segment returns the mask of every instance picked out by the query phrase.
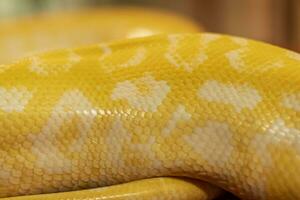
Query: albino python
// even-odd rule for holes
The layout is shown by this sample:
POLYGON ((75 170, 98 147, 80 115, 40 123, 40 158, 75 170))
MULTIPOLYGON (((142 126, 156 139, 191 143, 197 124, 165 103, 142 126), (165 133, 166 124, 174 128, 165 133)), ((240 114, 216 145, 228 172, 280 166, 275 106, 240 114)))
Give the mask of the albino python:
POLYGON ((56 199, 65 200, 135 199, 209 199, 216 198, 225 190, 242 199, 249 200, 291 200, 300 199, 300 55, 281 48, 255 41, 231 36, 207 33, 166 34, 134 39, 128 39, 78 48, 69 48, 34 55, 0 67, 0 198, 4 200, 56 199))

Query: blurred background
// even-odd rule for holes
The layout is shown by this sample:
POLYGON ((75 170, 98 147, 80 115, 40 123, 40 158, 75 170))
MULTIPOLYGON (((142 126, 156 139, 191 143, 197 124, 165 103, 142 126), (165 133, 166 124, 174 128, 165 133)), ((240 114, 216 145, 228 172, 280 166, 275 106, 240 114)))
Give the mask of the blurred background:
POLYGON ((149 7, 157 7, 173 11, 180 14, 189 16, 194 19, 205 28, 206 31, 224 33, 256 39, 264 41, 294 50, 300 51, 300 0, 208 0, 119 0, 0 0, 0 21, 41 12, 63 10, 73 10, 85 7, 128 5, 133 5, 149 7))

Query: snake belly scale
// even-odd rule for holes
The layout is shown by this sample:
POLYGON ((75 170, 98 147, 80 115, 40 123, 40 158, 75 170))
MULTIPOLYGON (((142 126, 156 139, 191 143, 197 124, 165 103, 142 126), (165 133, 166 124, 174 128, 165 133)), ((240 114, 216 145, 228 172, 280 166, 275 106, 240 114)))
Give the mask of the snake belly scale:
MULTIPOLYGON (((2 65, 0 73, 0 196, 5 197, 73 190, 111 185, 148 178, 169 176, 186 177, 202 180, 228 191, 243 199, 300 199, 300 55, 290 51, 255 41, 223 35, 205 33, 203 34, 186 34, 164 35, 127 40, 75 49, 60 50, 29 57, 10 65, 2 65)), ((137 199, 143 199, 143 194, 137 199)))

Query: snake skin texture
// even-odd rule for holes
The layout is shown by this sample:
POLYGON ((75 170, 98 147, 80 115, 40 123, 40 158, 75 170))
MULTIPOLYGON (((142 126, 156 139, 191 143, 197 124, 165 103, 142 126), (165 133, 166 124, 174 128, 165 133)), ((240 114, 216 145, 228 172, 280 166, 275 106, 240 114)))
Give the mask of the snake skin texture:
MULTIPOLYGON (((147 179, 157 177, 184 177, 206 181, 207 185, 200 187, 207 199, 214 198, 221 188, 244 200, 291 200, 300 199, 300 54, 259 42, 225 35, 203 33, 201 34, 170 34, 134 39, 129 39, 98 45, 74 49, 59 50, 29 57, 8 65, 2 65, 0 73, 0 196, 4 197, 77 190, 126 183, 107 190, 120 192, 132 190, 131 183, 143 188, 143 181, 156 181, 152 188, 159 182, 169 182, 175 184, 186 180, 168 178, 147 179), (137 180, 142 181, 128 183, 137 180)), ((198 199, 194 196, 181 197, 180 187, 169 192, 160 192, 159 196, 149 198, 144 192, 127 199, 177 199, 198 199)), ((190 195, 196 194, 197 183, 186 182, 190 195)), ((75 193, 64 199, 88 199, 75 193)), ((46 199, 61 199, 52 196, 46 199)), ((21 197, 8 199, 30 199, 21 197)))

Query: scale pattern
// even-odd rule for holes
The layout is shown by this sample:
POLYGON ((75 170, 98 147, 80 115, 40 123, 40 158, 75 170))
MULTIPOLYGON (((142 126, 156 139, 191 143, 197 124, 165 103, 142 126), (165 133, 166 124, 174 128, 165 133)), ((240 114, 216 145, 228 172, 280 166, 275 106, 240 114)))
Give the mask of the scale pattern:
POLYGON ((205 34, 182 34, 164 35, 127 40, 82 48, 55 51, 27 58, 10 65, 3 66, 0 71, 0 196, 4 197, 75 190, 117 184, 135 180, 161 176, 182 176, 202 180, 231 192, 242 199, 300 199, 300 117, 299 113, 300 97, 300 55, 290 51, 259 42, 223 35, 203 33, 205 34))

